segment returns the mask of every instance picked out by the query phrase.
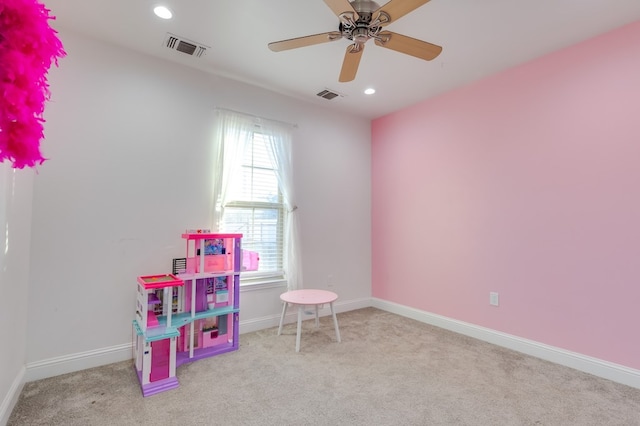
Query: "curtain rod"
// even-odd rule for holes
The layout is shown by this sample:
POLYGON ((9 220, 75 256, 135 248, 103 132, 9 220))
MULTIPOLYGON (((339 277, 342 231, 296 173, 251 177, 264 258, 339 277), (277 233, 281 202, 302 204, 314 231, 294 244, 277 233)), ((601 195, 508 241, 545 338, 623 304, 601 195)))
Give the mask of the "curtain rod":
POLYGON ((256 119, 261 120, 269 121, 278 123, 295 128, 298 128, 298 125, 296 124, 283 121, 266 118, 251 114, 238 111, 226 108, 218 107, 213 108, 217 110, 230 112, 242 115, 256 119))

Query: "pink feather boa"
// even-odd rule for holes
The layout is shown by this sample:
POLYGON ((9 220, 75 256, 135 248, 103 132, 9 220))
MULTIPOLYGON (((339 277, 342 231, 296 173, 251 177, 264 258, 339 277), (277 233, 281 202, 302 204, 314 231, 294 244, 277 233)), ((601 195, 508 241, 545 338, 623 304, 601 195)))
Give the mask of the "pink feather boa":
POLYGON ((57 59, 66 55, 61 42, 49 24, 48 20, 56 18, 49 16, 49 10, 35 0, 1 0, 0 5, 0 162, 7 160, 12 161, 14 168, 32 167, 45 161, 40 152, 40 141, 43 137, 43 120, 44 104, 50 97, 49 87, 46 76, 53 62, 57 65, 57 59))

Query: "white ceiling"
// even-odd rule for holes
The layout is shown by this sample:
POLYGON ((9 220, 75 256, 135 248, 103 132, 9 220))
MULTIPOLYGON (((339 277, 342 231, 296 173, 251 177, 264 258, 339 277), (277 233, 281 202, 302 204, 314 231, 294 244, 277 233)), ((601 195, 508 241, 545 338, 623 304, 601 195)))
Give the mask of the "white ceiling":
POLYGON ((52 24, 57 29, 67 29, 151 55, 263 87, 328 107, 373 119, 505 69, 640 19, 640 0, 432 0, 384 29, 443 46, 443 51, 435 60, 429 62, 376 46, 371 40, 367 43, 355 81, 339 84, 338 77, 345 51, 350 42, 346 39, 277 53, 267 49, 268 42, 337 30, 338 19, 322 0, 43 0, 57 18, 52 24), (209 47, 204 57, 197 58, 166 48, 163 43, 168 32, 209 47), (158 4, 166 5, 174 12, 174 18, 168 21, 157 18, 151 11, 158 4), (324 88, 345 95, 328 101, 315 95, 324 88), (363 90, 370 86, 378 90, 374 96, 363 95, 363 90))

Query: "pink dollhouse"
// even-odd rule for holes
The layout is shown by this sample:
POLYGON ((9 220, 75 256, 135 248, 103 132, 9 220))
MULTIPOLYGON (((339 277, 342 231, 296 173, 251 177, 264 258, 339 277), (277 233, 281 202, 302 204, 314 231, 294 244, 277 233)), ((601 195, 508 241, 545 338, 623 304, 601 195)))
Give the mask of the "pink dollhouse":
POLYGON ((187 244, 184 268, 176 273, 138 277, 136 309, 136 317, 133 322, 134 336, 134 363, 144 397, 178 387, 176 368, 182 364, 228 352, 238 350, 239 300, 239 272, 247 267, 243 265, 241 245, 242 234, 216 234, 205 232, 189 232, 182 235, 187 244))

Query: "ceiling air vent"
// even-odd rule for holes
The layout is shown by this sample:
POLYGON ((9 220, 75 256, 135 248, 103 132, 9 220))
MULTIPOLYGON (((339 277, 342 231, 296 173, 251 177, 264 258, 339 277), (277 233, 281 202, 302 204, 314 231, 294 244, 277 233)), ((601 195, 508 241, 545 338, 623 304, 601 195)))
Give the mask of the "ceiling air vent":
POLYGON ((195 57, 201 57, 205 55, 208 47, 196 42, 174 35, 168 32, 165 39, 164 45, 169 48, 195 57))
POLYGON ((337 97, 341 97, 345 96, 335 92, 328 89, 326 89, 316 94, 318 96, 328 100, 331 100, 337 97))

